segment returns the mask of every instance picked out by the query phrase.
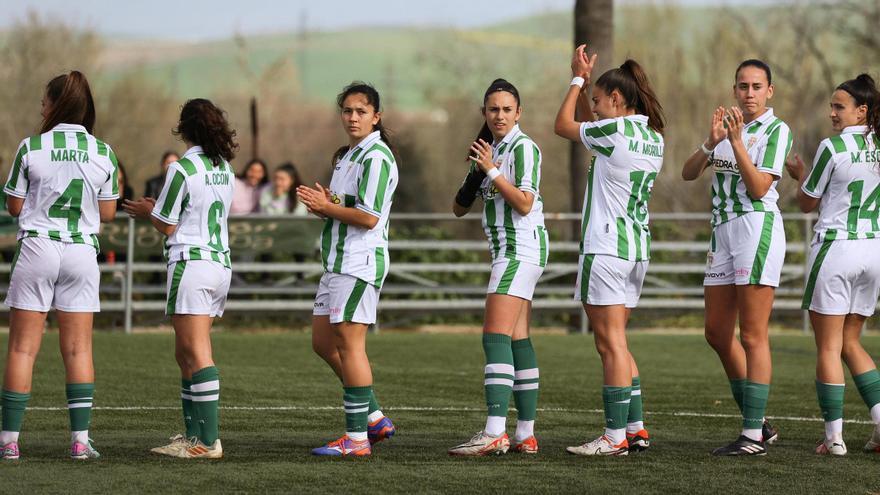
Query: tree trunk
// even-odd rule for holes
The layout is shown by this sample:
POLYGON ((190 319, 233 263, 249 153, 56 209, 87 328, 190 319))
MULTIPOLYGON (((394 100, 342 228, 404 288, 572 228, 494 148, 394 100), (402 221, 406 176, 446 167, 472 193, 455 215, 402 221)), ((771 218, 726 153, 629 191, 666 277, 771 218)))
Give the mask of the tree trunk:
MULTIPOLYGON (((614 65, 613 56, 614 32, 613 26, 614 4, 613 0, 576 0, 574 11, 574 47, 586 43, 589 53, 598 53, 597 65, 591 78, 595 81, 601 74, 614 65)), ((571 211, 577 212, 581 211, 583 194, 586 186, 587 167, 591 158, 589 153, 581 142, 572 142, 570 157, 570 203, 571 211)), ((580 236, 580 228, 575 227, 575 238, 580 236)), ((584 116, 578 117, 585 120, 584 116)))

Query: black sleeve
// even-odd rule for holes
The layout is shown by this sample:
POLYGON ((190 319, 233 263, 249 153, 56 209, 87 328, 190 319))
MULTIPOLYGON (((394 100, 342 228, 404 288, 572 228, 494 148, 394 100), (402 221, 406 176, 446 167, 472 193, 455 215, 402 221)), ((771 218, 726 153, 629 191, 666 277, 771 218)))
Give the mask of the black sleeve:
POLYGON ((487 175, 477 167, 471 167, 473 168, 469 171, 456 195, 455 202, 460 205, 467 208, 471 207, 475 200, 480 186, 487 175))

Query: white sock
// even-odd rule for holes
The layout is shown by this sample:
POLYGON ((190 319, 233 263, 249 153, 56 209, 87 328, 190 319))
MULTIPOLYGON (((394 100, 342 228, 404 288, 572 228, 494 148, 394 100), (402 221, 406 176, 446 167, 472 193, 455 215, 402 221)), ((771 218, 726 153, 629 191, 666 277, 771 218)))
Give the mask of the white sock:
POLYGON ((880 403, 874 405, 870 410, 871 417, 873 422, 878 425, 880 425, 880 403))
POLYGON ((4 446, 10 443, 17 442, 19 437, 20 432, 12 431, 2 431, 0 434, 0 445, 4 446))
POLYGON ((618 445, 626 439, 626 428, 615 429, 605 428, 605 436, 611 441, 613 445, 618 445))
POLYGON ((375 423, 375 422, 380 420, 385 417, 381 410, 377 410, 368 415, 368 422, 371 423, 375 423))
POLYGON ((627 424, 626 429, 626 433, 634 434, 644 429, 643 421, 636 421, 627 424))
POLYGON ((828 441, 836 437, 841 437, 843 428, 843 419, 841 418, 831 421, 827 421, 824 423, 825 427, 825 436, 828 441))
POLYGON ((506 417, 496 416, 487 416, 486 427, 485 425, 484 432, 487 434, 494 437, 505 433, 506 429, 506 417))
POLYGON ((86 445, 88 445, 89 438, 88 429, 83 431, 71 431, 71 443, 76 442, 86 445))
POLYGON ((362 432, 346 432, 348 437, 353 440, 356 441, 360 442, 364 441, 368 439, 368 435, 366 431, 362 432))
POLYGON ((745 436, 750 439, 754 441, 759 442, 763 441, 762 428, 758 428, 756 429, 743 429, 741 435, 745 436))
POLYGON ((517 442, 521 442, 534 435, 534 420, 518 420, 516 428, 515 439, 517 442))

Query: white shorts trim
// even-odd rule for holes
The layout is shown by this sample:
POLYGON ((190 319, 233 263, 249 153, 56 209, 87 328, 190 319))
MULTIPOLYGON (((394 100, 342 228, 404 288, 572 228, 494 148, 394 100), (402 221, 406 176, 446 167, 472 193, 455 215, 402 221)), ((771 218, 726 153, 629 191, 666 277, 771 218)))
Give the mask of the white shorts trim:
POLYGON ((624 305, 628 308, 635 308, 638 302, 649 263, 647 260, 641 261, 631 261, 610 255, 598 254, 581 254, 579 258, 579 270, 574 295, 574 299, 590 305, 624 305))
POLYGON ((704 286, 733 285, 764 285, 774 287, 779 287, 786 246, 785 235, 781 215, 777 212, 749 212, 715 227, 707 256, 706 271, 704 277, 704 286))
POLYGON ((869 318, 874 313, 880 291, 880 239, 871 239, 849 240, 828 240, 812 245, 809 261, 810 270, 805 291, 802 307, 824 315, 835 315, 858 314, 869 318))
POLYGON ((207 260, 181 260, 167 265, 168 281, 166 314, 208 315, 214 317, 223 316, 231 279, 231 269, 225 267, 219 263, 207 260))
POLYGON ((498 258, 492 265, 490 278, 486 294, 498 294, 514 296, 531 301, 533 297, 535 288, 545 268, 535 264, 504 258, 498 258))

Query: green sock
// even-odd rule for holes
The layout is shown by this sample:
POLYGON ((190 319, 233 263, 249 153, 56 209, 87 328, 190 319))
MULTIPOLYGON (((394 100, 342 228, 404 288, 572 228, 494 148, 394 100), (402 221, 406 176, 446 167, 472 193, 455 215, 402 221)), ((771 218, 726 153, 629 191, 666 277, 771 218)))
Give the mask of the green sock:
POLYGON ((515 373, 513 387, 513 394, 517 412, 517 419, 521 421, 535 421, 539 391, 539 371, 535 354, 530 338, 511 341, 511 348, 515 373))
POLYGON ((352 439, 358 441, 367 440, 368 416, 369 402, 372 395, 372 386, 361 386, 359 387, 343 387, 344 393, 343 397, 346 423, 346 434, 352 439))
POLYGON ((0 398, 0 404, 2 404, 2 431, 16 432, 20 432, 27 404, 30 398, 30 393, 19 393, 10 391, 3 389, 0 398))
POLYGON ((869 409, 873 408, 876 404, 880 403, 880 372, 876 368, 869 371, 853 377, 854 381, 863 400, 869 409))
POLYGON ((770 385, 746 381, 743 394, 743 429, 761 429, 763 424, 764 417, 769 394, 770 385))
POLYGON ((633 377, 632 380, 630 404, 629 405, 627 420, 627 424, 635 423, 639 423, 643 422, 643 407, 640 383, 640 377, 633 377))
POLYGON ((193 419, 193 408, 192 393, 191 389, 192 385, 192 381, 187 379, 181 378, 181 399, 183 416, 185 427, 185 434, 186 438, 191 438, 195 436, 199 436, 199 430, 198 425, 193 419))
POLYGON ((816 381, 816 387, 819 405, 825 422, 834 421, 843 417, 844 392, 845 388, 845 384, 829 384, 816 381))
POLYGON ((743 409, 743 396, 746 383, 747 380, 743 378, 744 379, 731 379, 729 380, 732 393, 734 399, 742 415, 743 409))
POLYGON ((487 364, 484 369, 484 385, 488 416, 485 430, 489 435, 496 436, 502 434, 505 430, 505 424, 509 406, 509 402, 515 375, 513 363, 513 354, 511 346, 511 337, 501 334, 483 334, 482 341, 487 364))
POLYGON ((632 387, 619 387, 603 385, 602 395, 604 407, 606 423, 606 430, 620 430, 625 429, 630 406, 632 387))
POLYGON ((368 415, 380 410, 381 409, 377 400, 375 396, 375 393, 371 387, 369 403, 368 408, 368 415))
MULTIPOLYGON (((94 392, 94 383, 66 384, 66 394, 70 425, 71 432, 85 432, 89 430, 94 392)), ((89 441, 86 437, 84 440, 89 441)))
POLYGON ((192 408, 194 427, 198 432, 198 436, 202 443, 210 448, 219 437, 219 407, 220 387, 219 372, 215 366, 210 366, 193 373, 191 389, 192 401, 192 408))

